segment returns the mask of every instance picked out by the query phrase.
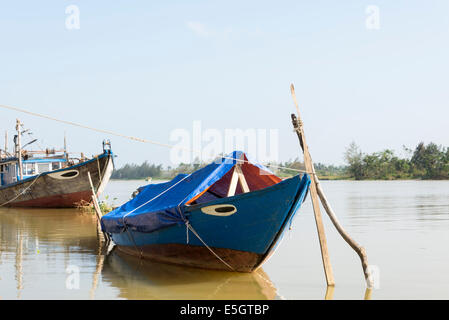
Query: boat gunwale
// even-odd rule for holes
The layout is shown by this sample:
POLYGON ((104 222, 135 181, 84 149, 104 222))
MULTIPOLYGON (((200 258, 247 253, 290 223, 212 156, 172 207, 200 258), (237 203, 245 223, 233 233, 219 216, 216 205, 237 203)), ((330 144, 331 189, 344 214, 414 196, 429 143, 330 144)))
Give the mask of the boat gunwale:
MULTIPOLYGON (((273 191, 280 188, 284 188, 286 183, 291 182, 288 180, 299 179, 297 189, 295 193, 294 199, 288 213, 286 217, 288 222, 289 218, 290 220, 292 208, 296 205, 298 196, 298 192, 300 191, 299 186, 301 182, 304 177, 304 175, 299 174, 294 176, 287 179, 283 180, 278 183, 274 185, 270 186, 257 190, 245 193, 238 194, 233 196, 220 198, 207 202, 203 203, 190 205, 191 204, 183 204, 181 208, 183 214, 186 218, 190 217, 193 211, 201 210, 201 208, 217 204, 225 203, 226 202, 237 201, 241 199, 252 197, 259 196, 265 193, 273 191)), ((149 232, 145 232, 134 230, 132 227, 128 226, 133 232, 146 233, 151 233, 156 232, 182 224, 181 222, 173 222, 173 224, 165 226, 159 229, 149 232)), ((102 216, 101 220, 103 221, 104 218, 109 219, 108 214, 115 210, 115 209, 102 216)), ((118 232, 105 231, 109 234, 119 234, 125 231, 122 230, 118 232)), ((149 211, 151 212, 139 213, 139 215, 151 214, 159 211, 149 211)), ((283 227, 285 222, 284 221, 282 225, 283 227)))
MULTIPOLYGON (((188 204, 184 204, 182 208, 185 208, 184 212, 189 213, 193 211, 198 210, 204 207, 216 204, 221 204, 221 202, 226 202, 229 198, 233 201, 237 199, 241 199, 255 196, 255 194, 260 195, 267 192, 270 192, 278 188, 283 187, 284 182, 287 183, 288 181, 299 177, 298 187, 304 177, 299 174, 294 176, 287 179, 281 181, 273 185, 260 189, 244 193, 242 193, 232 196, 215 199, 211 201, 192 205, 188 204)), ((297 191, 295 195, 295 200, 298 196, 297 191)))
POLYGON ((52 173, 65 171, 73 169, 94 161, 98 159, 98 160, 105 157, 113 157, 113 153, 109 150, 105 150, 103 153, 98 155, 93 158, 77 164, 72 166, 52 171, 47 171, 40 174, 31 176, 26 178, 0 187, 0 191, 7 188, 25 183, 33 180, 41 176, 45 176, 52 173))
MULTIPOLYGON (((248 253, 253 253, 259 256, 252 266, 246 270, 239 270, 236 272, 253 272, 260 268, 274 252, 273 250, 284 232, 287 225, 294 215, 296 211, 295 209, 299 210, 298 203, 302 198, 302 202, 305 200, 310 182, 303 180, 306 179, 310 180, 309 175, 298 175, 284 180, 275 185, 271 186, 251 192, 239 194, 231 197, 227 197, 204 203, 187 206, 184 206, 187 219, 192 215, 188 214, 192 211, 198 212, 203 207, 213 205, 214 203, 227 202, 232 203, 241 199, 257 196, 274 191, 280 188, 289 188, 288 183, 292 184, 294 179, 299 179, 292 194, 293 198, 290 205, 286 208, 287 212, 278 229, 274 234, 272 240, 268 243, 265 251, 260 253, 249 251, 233 249, 225 247, 212 247, 212 249, 227 250, 238 252, 240 251, 248 253)), ((139 252, 134 252, 135 247, 131 245, 117 244, 118 249, 128 254, 139 256, 139 252)), ((148 260, 163 263, 178 265, 188 265, 180 262, 166 261, 164 258, 148 257, 148 260)), ((225 269, 189 265, 192 267, 203 269, 213 269, 230 271, 225 269)), ((152 232, 158 232, 170 228, 176 227, 178 223, 157 230, 152 232)), ((131 228, 129 231, 133 233, 147 233, 134 230, 131 228)), ((191 244, 187 244, 187 246, 199 247, 203 248, 205 247, 191 244)), ((115 233, 110 233, 112 236, 123 232, 117 232, 115 233)), ((165 244, 153 244, 156 245, 171 245, 171 243, 165 244)))
MULTIPOLYGON (((279 230, 275 236, 272 242, 265 253, 264 253, 259 262, 254 268, 253 271, 257 269, 266 262, 269 257, 274 253, 273 249, 281 238, 285 229, 286 225, 290 222, 292 218, 295 214, 295 209, 301 197, 302 189, 298 184, 298 188, 293 202, 288 214, 287 215, 279 230)), ((308 189, 311 183, 309 175, 305 174, 301 177, 300 185, 304 178, 308 177, 309 181, 307 184, 306 193, 305 192, 301 205, 305 201, 308 194, 308 189)), ((300 206, 296 209, 299 210, 300 206)))

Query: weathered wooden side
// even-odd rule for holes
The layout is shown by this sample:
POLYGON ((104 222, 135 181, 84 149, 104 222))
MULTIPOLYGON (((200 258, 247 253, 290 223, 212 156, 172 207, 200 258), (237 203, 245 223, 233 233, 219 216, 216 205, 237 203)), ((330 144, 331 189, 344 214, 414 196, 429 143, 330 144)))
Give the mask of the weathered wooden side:
MULTIPOLYGON (((137 248, 133 246, 116 246, 119 250, 132 255, 157 262, 173 264, 205 269, 229 271, 231 270, 213 255, 210 252, 206 247, 186 244, 156 244, 142 246, 137 248)), ((260 261, 264 258, 262 254, 223 248, 210 248, 217 254, 227 263, 233 267, 234 271, 241 272, 252 272, 260 265, 260 261)))
POLYGON ((90 202, 92 193, 90 187, 87 173, 90 172, 94 186, 99 186, 110 178, 103 173, 108 171, 108 166, 112 166, 111 154, 106 155, 101 155, 89 161, 70 167, 36 176, 7 186, 0 187, 0 205, 6 203, 5 206, 20 207, 76 207, 77 203, 84 202, 90 202), (69 172, 77 172, 76 176, 64 178, 60 175, 69 172))

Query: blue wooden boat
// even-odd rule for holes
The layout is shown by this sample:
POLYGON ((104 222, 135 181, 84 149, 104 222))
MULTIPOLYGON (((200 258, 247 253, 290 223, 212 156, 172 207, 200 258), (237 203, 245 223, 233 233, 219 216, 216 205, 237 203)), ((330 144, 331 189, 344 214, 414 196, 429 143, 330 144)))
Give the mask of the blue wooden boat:
POLYGON ((103 231, 108 233, 121 251, 155 261, 201 268, 247 272, 251 272, 259 268, 274 251, 284 232, 305 198, 310 184, 310 177, 305 174, 282 180, 262 165, 249 161, 247 156, 242 152, 236 151, 228 156, 218 160, 189 175, 183 174, 166 183, 153 184, 143 187, 133 199, 102 217, 101 223, 103 231))

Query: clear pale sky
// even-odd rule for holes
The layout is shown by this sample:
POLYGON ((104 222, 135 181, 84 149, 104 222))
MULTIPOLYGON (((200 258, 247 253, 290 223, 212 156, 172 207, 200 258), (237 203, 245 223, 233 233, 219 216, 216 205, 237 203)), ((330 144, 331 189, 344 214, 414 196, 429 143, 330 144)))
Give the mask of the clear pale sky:
MULTIPOLYGON (((15 106, 63 119, 169 144, 170 131, 177 128, 191 129, 193 120, 201 120, 203 128, 263 128, 280 130, 280 160, 288 160, 299 155, 298 141, 291 128, 290 115, 294 108, 289 91, 290 82, 295 84, 312 156, 316 162, 342 164, 344 148, 353 140, 367 153, 392 147, 401 155, 402 145, 413 147, 421 141, 449 145, 449 1, 378 0, 326 1, 163 1, 72 1, 3 1, 0 5, 0 104, 15 106), (74 4, 80 9, 80 30, 66 29, 66 8, 74 4), (380 30, 369 30, 366 26, 368 4, 379 7, 380 30)), ((101 142, 106 135, 0 109, 0 135, 7 129, 12 135, 17 116, 33 131, 41 146, 61 147, 65 130, 71 151, 84 151, 89 155, 101 152, 101 142)), ((148 161, 169 164, 169 149, 111 137, 118 163, 148 161)))

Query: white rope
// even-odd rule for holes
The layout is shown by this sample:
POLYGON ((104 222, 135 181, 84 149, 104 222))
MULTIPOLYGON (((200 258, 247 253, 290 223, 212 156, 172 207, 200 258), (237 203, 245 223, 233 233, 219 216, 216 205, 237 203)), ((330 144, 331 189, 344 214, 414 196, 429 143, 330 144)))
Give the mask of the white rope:
MULTIPOLYGON (((190 224, 188 220, 185 220, 186 230, 186 239, 187 245, 189 242, 189 235, 188 230, 191 230, 194 235, 201 241, 208 250, 224 264, 233 271, 235 269, 227 263, 207 245, 193 228, 190 224)), ((160 196, 165 193, 190 176, 190 174, 185 177, 170 187, 165 190, 146 202, 135 208, 131 211, 124 215, 122 220, 125 225, 125 228, 128 232, 135 246, 137 247, 137 246, 133 238, 126 225, 125 218, 130 214, 149 203, 160 196)), ((185 199, 185 197, 177 207, 180 211, 180 206, 185 199)), ((142 256, 142 251, 140 247, 139 248, 142 256)))
POLYGON ((104 130, 83 125, 69 121, 57 119, 50 116, 28 111, 20 108, 9 106, 4 105, 0 105, 1 108, 9 109, 38 117, 39 117, 62 123, 87 129, 116 136, 117 136, 141 142, 153 144, 168 147, 174 147, 170 145, 158 142, 134 137, 121 134, 106 130, 104 130))
POLYGON ((192 231, 192 232, 203 244, 210 252, 224 264, 233 271, 234 271, 234 268, 227 263, 217 254, 204 242, 198 234, 193 228, 187 220, 186 221, 186 225, 188 229, 192 231))
POLYGON ((163 194, 165 193, 187 178, 191 175, 190 174, 188 175, 179 181, 177 182, 173 185, 162 192, 146 202, 135 208, 129 212, 125 215, 123 217, 123 223, 126 216, 127 216, 132 213, 138 209, 142 207, 159 197, 163 194))
MULTIPOLYGON (((20 108, 4 105, 0 105, 0 107, 11 110, 54 121, 78 127, 98 132, 120 137, 136 141, 170 148, 174 148, 175 146, 150 140, 125 135, 107 130, 100 129, 84 125, 69 121, 59 119, 49 116, 25 110, 20 108)), ((191 230, 194 234, 204 245, 207 249, 223 263, 232 270, 235 270, 214 252, 201 238, 186 219, 187 233, 187 243, 188 241, 188 230, 191 230)), ((126 229, 125 217, 154 200, 190 176, 190 174, 185 177, 166 190, 124 215, 123 220, 126 229)), ((265 166, 278 169, 287 170, 303 173, 310 173, 305 170, 303 170, 268 164, 265 166)), ((29 186, 14 198, 1 205, 2 206, 14 200, 24 193, 27 189, 31 187, 40 175, 39 174, 30 186, 29 186)), ((248 160, 238 159, 232 157, 222 156, 222 158, 245 163, 250 163, 248 160)), ((201 153, 201 151, 178 146, 177 147, 193 153, 201 153)))
MULTIPOLYGON (((189 148, 171 145, 172 144, 161 143, 156 141, 134 137, 106 130, 96 128, 84 125, 69 121, 58 119, 50 116, 37 113, 16 107, 8 106, 4 105, 0 105, 0 108, 2 108, 11 110, 50 120, 74 126, 98 132, 120 137, 135 141, 161 146, 169 148, 179 148, 193 153, 202 154, 201 150, 197 150, 189 148)), ((265 166, 283 170, 288 170, 301 173, 310 173, 305 170, 303 170, 268 164, 265 166)), ((247 160, 243 160, 230 157, 223 156, 222 159, 238 160, 247 163, 251 163, 247 160)))
POLYGON ((136 250, 140 252, 140 258, 144 257, 143 256, 143 251, 141 247, 140 246, 138 247, 136 243, 134 238, 129 230, 130 229, 126 227, 126 223, 125 225, 125 229, 127 232, 129 237, 133 243, 134 246, 136 250))
MULTIPOLYGON (((185 220, 186 230, 186 239, 187 245, 189 242, 189 235, 188 230, 191 230, 194 235, 200 240, 209 251, 223 263, 232 270, 234 270, 234 268, 227 263, 212 250, 202 239, 199 235, 193 228, 190 224, 188 220, 185 220)), ((190 176, 190 174, 185 177, 170 187, 165 190, 146 202, 135 208, 131 211, 124 215, 122 220, 125 225, 125 228, 129 231, 126 225, 125 218, 130 214, 149 203, 160 196, 165 193, 190 176)), ((180 206, 183 202, 185 199, 185 197, 177 207, 179 211, 180 210, 180 206)), ((135 246, 136 246, 136 244, 131 234, 130 235, 135 246)))
POLYGON ((26 192, 37 180, 42 174, 41 172, 40 174, 38 174, 31 184, 23 190, 13 198, 9 200, 2 204, 0 204, 0 208, 1 207, 15 200, 26 192))

